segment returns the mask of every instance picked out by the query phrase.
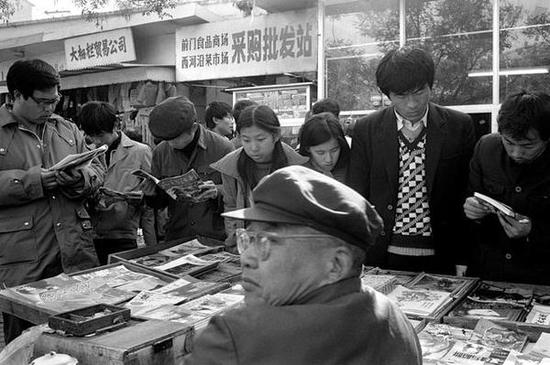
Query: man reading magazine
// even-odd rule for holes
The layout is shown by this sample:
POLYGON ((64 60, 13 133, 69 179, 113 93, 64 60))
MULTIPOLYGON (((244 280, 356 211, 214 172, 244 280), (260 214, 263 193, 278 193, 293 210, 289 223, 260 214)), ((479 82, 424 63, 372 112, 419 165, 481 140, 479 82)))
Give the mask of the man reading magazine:
POLYGON ((550 266, 547 261, 550 256, 550 229, 547 221, 550 216, 550 151, 547 147, 550 136, 550 96, 542 93, 531 93, 523 91, 506 99, 502 105, 497 120, 499 133, 483 136, 477 145, 471 162, 470 181, 469 187, 472 195, 464 202, 464 212, 469 219, 477 223, 471 224, 477 240, 468 274, 486 279, 505 281, 550 284, 550 266), (496 199, 496 204, 487 198, 496 199))

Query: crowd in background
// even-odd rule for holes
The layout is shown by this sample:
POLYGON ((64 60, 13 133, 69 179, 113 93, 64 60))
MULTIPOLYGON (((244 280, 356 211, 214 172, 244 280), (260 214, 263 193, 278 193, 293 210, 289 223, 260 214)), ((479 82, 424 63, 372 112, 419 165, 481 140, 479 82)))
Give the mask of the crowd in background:
MULTIPOLYGON (((546 148, 550 137, 550 96, 532 91, 511 95, 503 102, 498 118, 498 131, 476 141, 472 119, 466 114, 430 102, 435 70, 431 57, 424 50, 403 48, 388 52, 380 62, 376 74, 378 87, 392 102, 391 106, 370 114, 344 129, 337 100, 323 99, 314 103, 300 130, 297 149, 281 141, 281 125, 275 112, 268 106, 242 99, 233 106, 215 100, 206 107, 205 120, 199 122, 193 101, 183 96, 169 97, 153 108, 147 125, 158 143, 153 149, 139 141, 139 136, 122 130, 114 109, 109 103, 92 101, 83 105, 78 120, 81 129, 52 113, 59 98, 59 74, 42 60, 16 61, 7 74, 7 85, 14 102, 0 109, 0 280, 10 286, 107 263, 108 254, 137 247, 139 229, 148 245, 201 235, 224 242, 228 251, 237 253, 237 230, 247 227, 247 221, 224 216, 220 214, 253 206, 253 189, 269 174, 290 165, 303 165, 354 189, 373 204, 385 225, 366 253, 365 264, 394 269, 476 276, 496 280, 549 284, 550 231, 546 223, 550 213, 550 149, 546 148), (199 195, 180 194, 175 199, 149 180, 141 180, 131 172, 140 169, 162 179, 180 175, 194 169, 202 181, 199 195), (105 156, 76 170, 54 171, 49 168, 64 156, 107 144, 105 156), (472 196, 477 191, 510 206, 515 214, 505 215, 472 196)), ((28 323, 4 313, 6 341, 13 339, 28 323)))

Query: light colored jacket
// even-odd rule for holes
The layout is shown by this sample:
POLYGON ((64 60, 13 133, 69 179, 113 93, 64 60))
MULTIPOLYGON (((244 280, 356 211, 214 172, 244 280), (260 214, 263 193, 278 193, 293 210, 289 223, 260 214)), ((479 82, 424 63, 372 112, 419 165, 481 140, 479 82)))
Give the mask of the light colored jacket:
MULTIPOLYGON (((116 149, 111 152, 110 164, 107 169, 105 177, 104 187, 119 192, 139 191, 140 179, 130 173, 138 168, 150 172, 151 168, 152 151, 149 146, 132 140, 121 131, 121 141, 116 149)), ((94 223, 96 238, 107 239, 136 239, 141 215, 140 202, 131 203, 131 202, 118 200, 106 208, 96 212, 94 223)), ((155 237, 154 228, 153 214, 147 214, 148 220, 143 223, 144 236, 155 237)), ((150 244, 155 244, 156 242, 146 242, 150 244)))
POLYGON ((5 104, 0 110, 0 283, 11 286, 41 279, 53 267, 62 266, 64 272, 69 273, 97 266, 98 262, 92 240, 92 227, 89 215, 84 206, 84 200, 97 190, 103 182, 104 174, 104 164, 96 159, 89 165, 80 169, 84 178, 84 185, 78 189, 66 187, 47 191, 43 190, 41 179, 41 169, 50 167, 68 155, 83 152, 87 150, 83 135, 75 125, 54 114, 45 124, 41 141, 35 133, 22 128, 5 104))
MULTIPOLYGON (((242 146, 218 161, 210 165, 215 170, 220 172, 222 176, 224 208, 225 213, 226 212, 244 208, 250 204, 247 204, 249 188, 244 186, 244 182, 238 172, 237 167, 237 163, 241 152, 244 153, 242 146)), ((226 246, 234 246, 235 242, 234 233, 236 229, 244 227, 243 221, 227 218, 224 220, 227 237, 226 242, 226 246)), ((287 157, 288 165, 302 165, 308 162, 309 158, 300 155, 285 143, 282 142, 283 150, 287 157)))

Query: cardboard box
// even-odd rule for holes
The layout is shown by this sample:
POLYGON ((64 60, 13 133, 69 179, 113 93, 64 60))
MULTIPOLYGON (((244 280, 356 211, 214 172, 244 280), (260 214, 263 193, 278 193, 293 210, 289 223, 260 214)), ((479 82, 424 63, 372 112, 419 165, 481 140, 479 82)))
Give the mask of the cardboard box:
POLYGON ((56 334, 43 333, 35 344, 34 349, 34 358, 42 355, 51 351, 68 354, 76 358, 79 365, 117 365, 160 364, 165 365, 180 364, 184 356, 191 351, 194 332, 192 328, 176 322, 171 322, 150 320, 143 322, 133 322, 128 326, 118 330, 88 337, 66 337, 56 334))

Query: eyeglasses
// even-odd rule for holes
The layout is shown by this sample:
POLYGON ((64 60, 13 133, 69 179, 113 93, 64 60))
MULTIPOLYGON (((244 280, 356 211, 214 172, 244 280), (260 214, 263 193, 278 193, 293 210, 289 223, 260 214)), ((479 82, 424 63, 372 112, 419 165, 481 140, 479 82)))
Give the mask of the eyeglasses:
POLYGON ((58 94, 56 98, 54 99, 43 99, 35 98, 34 96, 30 95, 30 98, 36 103, 40 106, 44 107, 45 106, 52 106, 58 103, 61 99, 61 95, 58 94))
POLYGON ((271 247, 271 244, 275 244, 279 243, 283 240, 291 238, 309 238, 332 237, 326 234, 281 234, 262 231, 249 231, 239 227, 236 231, 236 239, 238 252, 242 255, 247 250, 251 247, 254 247, 260 259, 261 260, 265 260, 269 255, 271 247))

